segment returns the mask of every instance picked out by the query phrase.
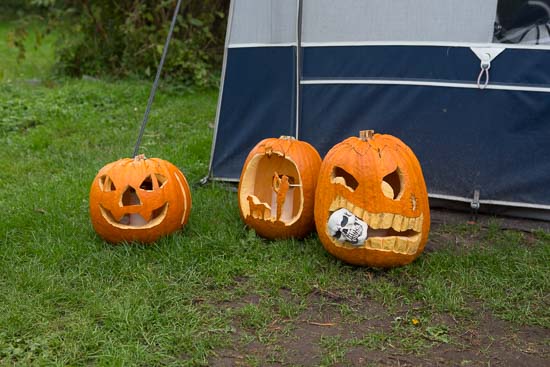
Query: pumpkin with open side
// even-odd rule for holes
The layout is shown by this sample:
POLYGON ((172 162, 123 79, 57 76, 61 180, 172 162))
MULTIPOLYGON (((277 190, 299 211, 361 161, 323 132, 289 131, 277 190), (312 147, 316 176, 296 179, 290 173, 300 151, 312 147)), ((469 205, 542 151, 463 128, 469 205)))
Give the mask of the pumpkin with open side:
POLYGON ((95 231, 105 240, 112 243, 129 242, 137 242, 148 243, 153 242, 163 236, 179 230, 187 223, 191 208, 191 196, 189 187, 185 177, 179 169, 169 162, 158 158, 148 158, 140 155, 133 158, 125 158, 106 165, 97 174, 91 186, 89 204, 91 219, 95 231))
POLYGON ((244 164, 240 179, 238 194, 240 213, 242 219, 247 225, 255 230, 258 235, 270 239, 288 238, 292 237, 300 238, 305 236, 315 229, 313 214, 315 187, 321 159, 317 151, 309 143, 287 136, 282 136, 278 138, 268 138, 261 141, 251 150, 244 164))
POLYGON ((420 255, 427 241, 430 225, 430 213, 426 186, 420 165, 412 150, 399 139, 390 135, 375 134, 370 130, 361 132, 360 138, 351 137, 334 146, 326 155, 320 169, 315 198, 315 221, 319 237, 326 250, 336 257, 350 264, 386 268, 408 264, 420 255))

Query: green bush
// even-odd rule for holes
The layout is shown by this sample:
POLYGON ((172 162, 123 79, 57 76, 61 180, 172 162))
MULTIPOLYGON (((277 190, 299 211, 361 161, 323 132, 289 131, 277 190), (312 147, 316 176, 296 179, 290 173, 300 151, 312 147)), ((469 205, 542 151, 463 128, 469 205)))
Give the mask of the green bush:
POLYGON ((0 0, 0 19, 11 19, 15 17, 21 17, 26 14, 43 14, 49 8, 54 5, 56 0, 0 0))
MULTIPOLYGON (((58 69, 65 75, 76 76, 86 75, 124 77, 131 76, 148 77, 154 74, 159 61, 175 7, 176 0, 43 0, 26 0, 35 7, 48 7, 49 29, 56 32, 58 39, 56 48, 58 69)), ((183 2, 174 32, 164 70, 164 76, 179 81, 204 86, 214 85, 219 79, 219 71, 223 54, 224 37, 226 25, 226 15, 230 0, 188 0, 183 2)))

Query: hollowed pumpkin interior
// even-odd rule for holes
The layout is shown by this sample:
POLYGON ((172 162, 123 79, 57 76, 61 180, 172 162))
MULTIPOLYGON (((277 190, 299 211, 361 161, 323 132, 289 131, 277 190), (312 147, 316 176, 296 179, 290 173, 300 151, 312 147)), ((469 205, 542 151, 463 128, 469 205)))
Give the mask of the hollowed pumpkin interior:
POLYGON ((100 203, 100 210, 102 215, 108 223, 115 227, 123 229, 141 228, 146 229, 154 227, 160 224, 166 217, 168 210, 168 203, 166 203, 152 211, 150 220, 147 220, 138 213, 126 213, 121 218, 117 219, 113 216, 112 212, 104 207, 100 203))
POLYGON ((248 164, 242 177, 240 195, 240 206, 245 218, 250 216, 254 218, 274 222, 282 222, 286 225, 291 225, 299 219, 303 209, 303 191, 301 178, 296 164, 289 158, 274 152, 270 155, 258 154, 248 164))
MULTIPOLYGON (((138 228, 151 228, 161 223, 167 215, 168 207, 168 203, 152 210, 149 218, 144 218, 140 213, 134 212, 136 210, 129 210, 129 212, 123 214, 120 218, 116 218, 111 211, 100 204, 100 211, 105 220, 115 227, 123 229, 138 228)), ((131 186, 127 186, 121 196, 118 204, 120 208, 133 207, 141 207, 143 204, 135 188, 131 186)), ((108 175, 103 175, 99 180, 100 189, 105 192, 116 191, 116 187, 108 175)), ((142 182, 139 187, 140 190, 152 192, 155 188, 155 184, 151 175, 148 175, 142 182)), ((154 174, 160 189, 167 183, 167 178, 159 174, 154 174)))

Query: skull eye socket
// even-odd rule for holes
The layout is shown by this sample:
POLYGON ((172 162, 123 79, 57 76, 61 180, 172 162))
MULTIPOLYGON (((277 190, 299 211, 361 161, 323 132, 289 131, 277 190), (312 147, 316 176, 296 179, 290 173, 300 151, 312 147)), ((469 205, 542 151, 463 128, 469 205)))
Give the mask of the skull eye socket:
POLYGON ((403 175, 400 169, 396 168, 393 172, 389 174, 384 177, 382 182, 381 187, 383 194, 388 198, 394 200, 398 200, 401 198, 403 186, 402 182, 403 180, 403 175))
POLYGON ((346 226, 348 222, 348 218, 349 217, 345 216, 342 218, 341 225, 342 227, 346 226))
POLYGON ((358 181, 354 177, 354 176, 341 167, 335 166, 332 172, 332 183, 344 185, 348 189, 351 191, 355 191, 359 185, 358 181))
POLYGON ((108 175, 104 175, 99 178, 99 184, 101 191, 106 192, 116 191, 116 189, 115 185, 112 181, 108 175))

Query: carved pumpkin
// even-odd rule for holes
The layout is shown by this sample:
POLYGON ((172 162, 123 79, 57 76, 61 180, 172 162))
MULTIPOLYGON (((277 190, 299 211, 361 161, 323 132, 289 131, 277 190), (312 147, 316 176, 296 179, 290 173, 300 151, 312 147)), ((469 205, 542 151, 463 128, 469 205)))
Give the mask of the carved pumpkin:
POLYGON ((100 170, 92 183, 89 200, 91 220, 95 231, 105 240, 114 243, 136 241, 146 243, 154 242, 162 236, 173 232, 183 227, 187 222, 191 208, 191 197, 189 187, 185 177, 177 168, 169 162, 158 158, 147 159, 143 156, 138 156, 133 159, 127 158, 116 161, 105 166, 100 170))
POLYGON ((361 138, 351 137, 336 145, 328 152, 321 165, 315 198, 315 221, 320 240, 328 252, 340 259, 351 264, 378 267, 391 267, 408 264, 418 257, 423 250, 428 237, 430 225, 430 213, 426 187, 420 165, 412 150, 395 136, 375 134, 371 131, 362 131, 361 138))
POLYGON ((314 229, 313 211, 315 188, 321 159, 317 151, 309 144, 291 137, 281 137, 264 139, 253 148, 246 159, 241 175, 238 193, 240 213, 244 222, 261 236, 269 239, 294 237, 299 238, 305 236, 314 229))

